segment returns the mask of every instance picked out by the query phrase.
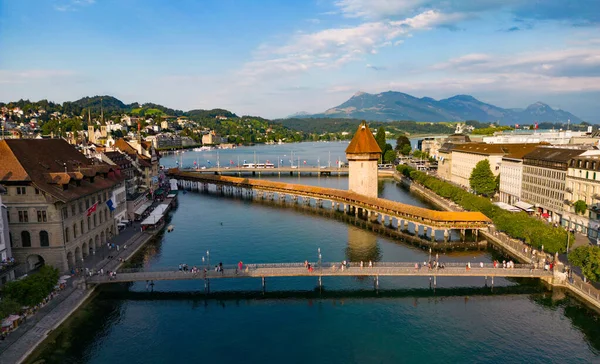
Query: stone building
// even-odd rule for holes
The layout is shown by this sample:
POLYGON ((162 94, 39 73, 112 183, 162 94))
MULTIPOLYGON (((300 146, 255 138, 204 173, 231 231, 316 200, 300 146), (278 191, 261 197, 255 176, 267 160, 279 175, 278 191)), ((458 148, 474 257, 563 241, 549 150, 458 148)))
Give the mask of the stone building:
POLYGON ((0 140, 0 182, 8 189, 3 201, 8 209, 10 237, 13 255, 17 262, 25 263, 28 270, 35 269, 44 264, 52 265, 63 271, 82 265, 84 258, 95 251, 111 237, 117 233, 112 213, 106 203, 109 199, 115 187, 121 180, 119 171, 106 164, 93 159, 89 159, 62 139, 53 139, 31 140, 0 140))
POLYGON ((2 201, 2 195, 6 193, 6 189, 0 184, 0 261, 2 265, 2 269, 0 271, 0 286, 1 286, 8 281, 15 279, 14 267, 10 263, 12 256, 9 233, 8 218, 8 213, 7 208, 2 201))
POLYGON ((598 238, 600 206, 600 151, 596 150, 588 150, 570 160, 566 176, 565 201, 564 212, 562 220, 562 225, 575 230, 592 238, 598 238), (573 205, 580 200, 587 204, 587 210, 583 213, 577 213, 573 205))
POLYGON ((566 176, 570 161, 584 152, 584 149, 574 148, 546 147, 540 147, 523 156, 523 170, 521 200, 533 204, 536 208, 539 215, 551 222, 560 223, 564 209, 566 176))
POLYGON ((521 197, 523 164, 523 156, 541 145, 539 144, 526 144, 521 147, 502 157, 500 168, 500 176, 499 195, 500 201, 509 204, 514 204, 520 201, 521 197))
POLYGON ((438 149, 434 154, 430 153, 438 162, 438 166, 437 175, 441 178, 447 180, 451 180, 452 152, 453 148, 457 145, 471 142, 469 136, 464 134, 453 134, 447 137, 438 149))
POLYGON ((345 151, 349 166, 349 190, 364 195, 371 197, 378 197, 378 162, 382 152, 373 135, 366 123, 362 122, 350 143, 345 151))

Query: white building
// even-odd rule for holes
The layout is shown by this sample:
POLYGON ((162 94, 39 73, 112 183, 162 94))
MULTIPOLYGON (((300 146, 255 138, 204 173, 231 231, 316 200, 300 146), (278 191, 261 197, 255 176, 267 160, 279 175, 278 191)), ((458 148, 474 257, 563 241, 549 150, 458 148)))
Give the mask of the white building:
MULTIPOLYGON (((524 147, 510 154, 503 156, 500 166, 500 182, 499 189, 500 201, 509 204, 514 204, 521 200, 523 167, 523 156, 535 149, 535 147, 527 148, 524 147)), ((538 146, 538 144, 531 144, 533 145, 538 146)))
POLYGON ((600 150, 589 150, 574 158, 570 161, 566 177, 565 200, 564 213, 562 221, 563 226, 573 229, 592 238, 598 238, 600 206, 600 150), (586 202, 588 209, 583 213, 577 213, 574 207, 574 203, 580 200, 586 202))
POLYGON ((8 221, 7 207, 2 204, 2 194, 6 193, 6 189, 0 185, 0 261, 4 267, 0 271, 0 286, 9 281, 15 278, 13 267, 8 267, 12 257, 10 239, 8 221))
POLYGON ((548 131, 523 131, 517 130, 515 131, 511 131, 499 132, 492 136, 483 137, 483 142, 490 144, 502 144, 525 143, 540 143, 545 142, 554 145, 560 145, 571 144, 572 138, 581 137, 586 135, 586 132, 570 131, 572 130, 562 131, 556 131, 552 130, 548 131))

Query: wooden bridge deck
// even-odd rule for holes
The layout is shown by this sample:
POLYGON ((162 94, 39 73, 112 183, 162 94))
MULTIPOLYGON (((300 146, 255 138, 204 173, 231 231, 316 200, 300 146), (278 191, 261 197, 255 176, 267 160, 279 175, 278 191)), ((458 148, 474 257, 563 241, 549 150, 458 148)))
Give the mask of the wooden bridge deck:
POLYGON ((385 199, 365 196, 351 191, 297 184, 292 184, 259 179, 252 179, 236 177, 203 174, 192 172, 183 172, 173 168, 168 174, 173 178, 207 184, 262 191, 286 195, 305 196, 309 198, 334 201, 381 213, 390 216, 398 217, 425 225, 438 228, 463 229, 477 229, 486 228, 491 223, 490 219, 480 212, 459 212, 437 211, 401 203, 385 199))
POLYGON ((202 271, 194 273, 176 270, 158 270, 126 269, 118 272, 115 277, 97 275, 89 278, 87 283, 96 284, 123 282, 148 281, 181 280, 217 279, 254 278, 289 277, 306 277, 365 276, 373 277, 380 276, 397 276, 440 277, 446 276, 461 277, 508 277, 537 278, 552 277, 554 273, 540 269, 534 269, 534 265, 517 265, 513 268, 494 268, 492 264, 486 264, 482 267, 473 265, 468 269, 461 263, 445 264, 445 268, 429 269, 425 266, 415 270, 414 263, 378 263, 373 267, 361 267, 354 262, 350 268, 341 269, 339 263, 323 263, 323 267, 316 266, 311 273, 300 263, 293 263, 291 264, 253 264, 245 266, 240 272, 233 266, 224 267, 223 273, 212 270, 205 273, 202 271))

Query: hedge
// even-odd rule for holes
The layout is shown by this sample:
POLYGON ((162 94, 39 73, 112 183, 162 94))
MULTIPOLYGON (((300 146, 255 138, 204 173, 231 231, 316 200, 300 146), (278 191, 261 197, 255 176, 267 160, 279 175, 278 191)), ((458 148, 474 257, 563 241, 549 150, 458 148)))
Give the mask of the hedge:
POLYGON ((440 196, 451 200, 469 211, 477 211, 481 212, 492 220, 497 230, 501 231, 514 238, 519 239, 536 248, 541 250, 542 246, 544 251, 551 253, 562 252, 566 251, 567 231, 560 227, 554 227, 541 220, 531 216, 524 212, 515 213, 504 210, 495 205, 488 199, 474 195, 454 185, 404 165, 400 165, 396 168, 401 174, 426 187, 440 196))

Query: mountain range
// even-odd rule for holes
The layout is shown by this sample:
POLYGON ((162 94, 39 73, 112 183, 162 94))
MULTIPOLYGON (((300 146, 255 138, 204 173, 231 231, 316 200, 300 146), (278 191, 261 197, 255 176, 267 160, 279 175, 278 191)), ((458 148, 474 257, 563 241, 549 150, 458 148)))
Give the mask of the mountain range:
POLYGON ((296 113, 293 117, 334 118, 348 118, 378 121, 412 120, 433 122, 475 120, 483 122, 498 122, 502 125, 527 124, 546 122, 565 123, 569 120, 573 123, 579 123, 584 121, 569 112, 558 109, 554 109, 540 101, 530 105, 524 109, 507 109, 482 102, 469 95, 457 95, 446 99, 438 100, 428 97, 418 98, 402 92, 389 91, 377 94, 372 94, 361 92, 354 94, 350 99, 338 106, 329 109, 322 113, 316 114, 296 113))

